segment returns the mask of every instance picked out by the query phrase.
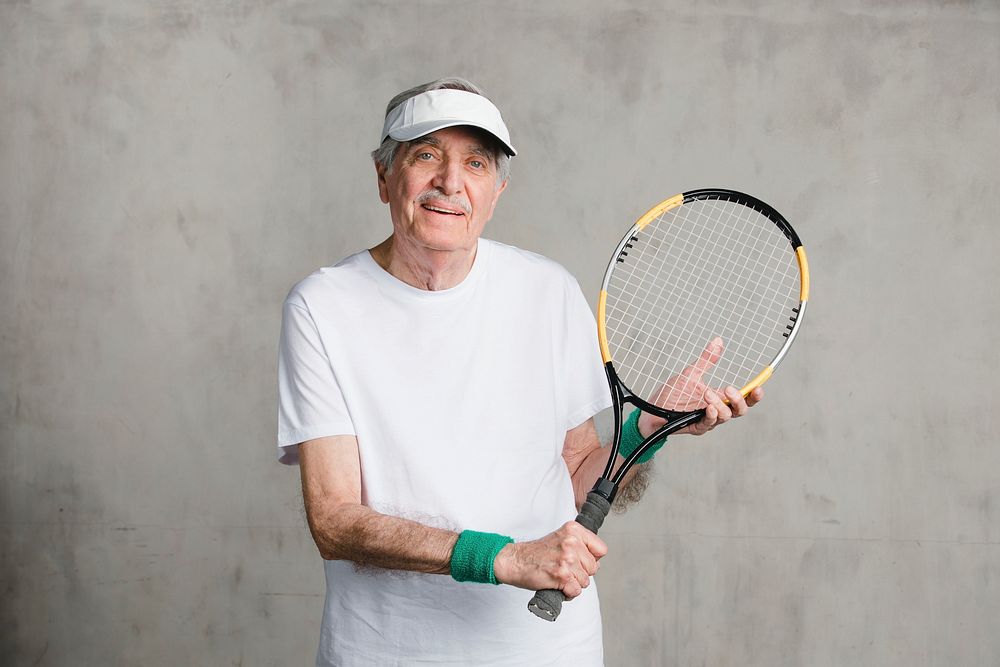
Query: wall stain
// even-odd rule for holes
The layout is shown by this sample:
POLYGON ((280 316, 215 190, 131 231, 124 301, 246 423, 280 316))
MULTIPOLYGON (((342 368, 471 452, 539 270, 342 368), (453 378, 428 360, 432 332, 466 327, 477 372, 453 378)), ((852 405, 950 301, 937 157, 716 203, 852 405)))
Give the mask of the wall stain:
POLYGON ((194 250, 196 245, 196 238, 194 233, 186 218, 181 210, 177 208, 176 221, 176 226, 189 250, 194 250))

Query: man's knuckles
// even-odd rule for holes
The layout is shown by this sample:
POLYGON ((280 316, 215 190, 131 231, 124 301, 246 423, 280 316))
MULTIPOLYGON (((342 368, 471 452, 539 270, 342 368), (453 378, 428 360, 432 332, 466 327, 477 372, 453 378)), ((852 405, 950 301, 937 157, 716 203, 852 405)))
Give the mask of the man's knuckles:
POLYGON ((569 521, 560 526, 562 527, 556 532, 561 535, 563 539, 570 537, 575 537, 578 539, 586 530, 582 525, 575 521, 569 521))

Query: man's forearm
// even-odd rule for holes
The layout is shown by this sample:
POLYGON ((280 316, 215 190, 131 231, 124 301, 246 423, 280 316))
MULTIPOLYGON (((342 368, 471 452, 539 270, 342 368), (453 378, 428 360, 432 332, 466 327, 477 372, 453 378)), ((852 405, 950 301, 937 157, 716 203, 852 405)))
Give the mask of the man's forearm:
MULTIPOLYGON (((603 447, 590 453, 578 469, 572 476, 576 501, 578 509, 586 499, 587 494, 593 487, 604 470, 610 451, 610 447, 603 447)), ((630 488, 635 484, 638 475, 641 480, 645 480, 648 475, 638 473, 645 472, 649 464, 640 464, 632 467, 619 485, 619 489, 615 504, 617 508, 622 509, 622 504, 617 502, 617 498, 628 498, 628 505, 638 500, 645 487, 644 481, 640 481, 641 488, 637 489, 630 488)), ((615 470, 624 462, 624 458, 617 454, 615 466, 615 470)))
MULTIPOLYGON (((607 464, 610 448, 602 445, 592 418, 567 432, 562 453, 572 480, 577 509, 580 508, 607 464)), ((637 475, 644 466, 636 466, 631 469, 619 486, 619 497, 627 498, 630 503, 637 500, 644 486, 641 482, 638 488, 632 488, 636 479, 642 481, 647 475, 637 475), (631 493, 622 494, 627 488, 631 493)), ((622 457, 618 455, 615 467, 620 466, 623 461, 622 457)), ((616 501, 616 506, 621 508, 621 504, 616 501)))
POLYGON ((322 557, 329 560, 349 560, 361 565, 433 573, 449 573, 451 554, 458 535, 454 532, 430 527, 413 521, 379 513, 361 504, 361 477, 359 452, 356 437, 349 435, 336 435, 308 441, 300 445, 300 467, 305 508, 311 532, 322 557))
POLYGON ((329 560, 348 560, 366 566, 439 574, 450 574, 450 557, 459 534, 452 531, 430 527, 414 521, 380 513, 360 504, 344 503, 325 512, 307 509, 311 532, 323 558, 329 560))

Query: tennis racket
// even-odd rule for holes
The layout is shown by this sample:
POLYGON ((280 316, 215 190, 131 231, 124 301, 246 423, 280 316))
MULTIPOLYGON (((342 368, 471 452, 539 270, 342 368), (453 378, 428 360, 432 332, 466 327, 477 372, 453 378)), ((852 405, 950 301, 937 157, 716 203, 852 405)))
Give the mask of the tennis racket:
MULTIPOLYGON (((809 294, 809 273, 805 250, 793 228, 773 207, 751 196, 726 189, 700 189, 666 199, 642 216, 623 237, 613 254, 605 274, 598 307, 599 342, 613 401, 614 435, 609 463, 584 502, 576 521, 596 534, 608 513, 622 480, 644 452, 659 440, 699 420, 705 415, 704 387, 739 386, 743 397, 767 381, 785 356, 801 326, 809 294), (621 441, 622 412, 625 403, 668 420, 614 469, 621 441)), ((538 590, 527 607, 536 615, 551 622, 557 619, 565 598, 560 590, 538 590)))

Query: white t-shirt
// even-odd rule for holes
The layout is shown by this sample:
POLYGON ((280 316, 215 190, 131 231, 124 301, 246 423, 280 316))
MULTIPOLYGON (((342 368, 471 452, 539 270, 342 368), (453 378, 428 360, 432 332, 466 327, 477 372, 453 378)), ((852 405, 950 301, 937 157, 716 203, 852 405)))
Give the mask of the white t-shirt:
MULTIPOLYGON (((299 442, 342 433, 357 435, 362 471, 362 502, 378 511, 457 531, 467 529, 511 535, 517 542, 542 537, 576 515, 571 481, 561 453, 566 432, 610 405, 592 314, 575 280, 559 265, 536 254, 481 239, 474 265, 462 284, 444 291, 424 291, 405 284, 380 268, 366 250, 311 275, 292 289, 285 303, 279 358, 279 409, 278 442, 282 463, 297 463, 299 442)), ((601 625, 595 586, 567 605, 557 623, 536 619, 526 608, 531 592, 512 587, 457 582, 447 576, 379 570, 358 572, 349 561, 325 561, 327 591, 318 665, 503 664, 602 665, 601 625)))

